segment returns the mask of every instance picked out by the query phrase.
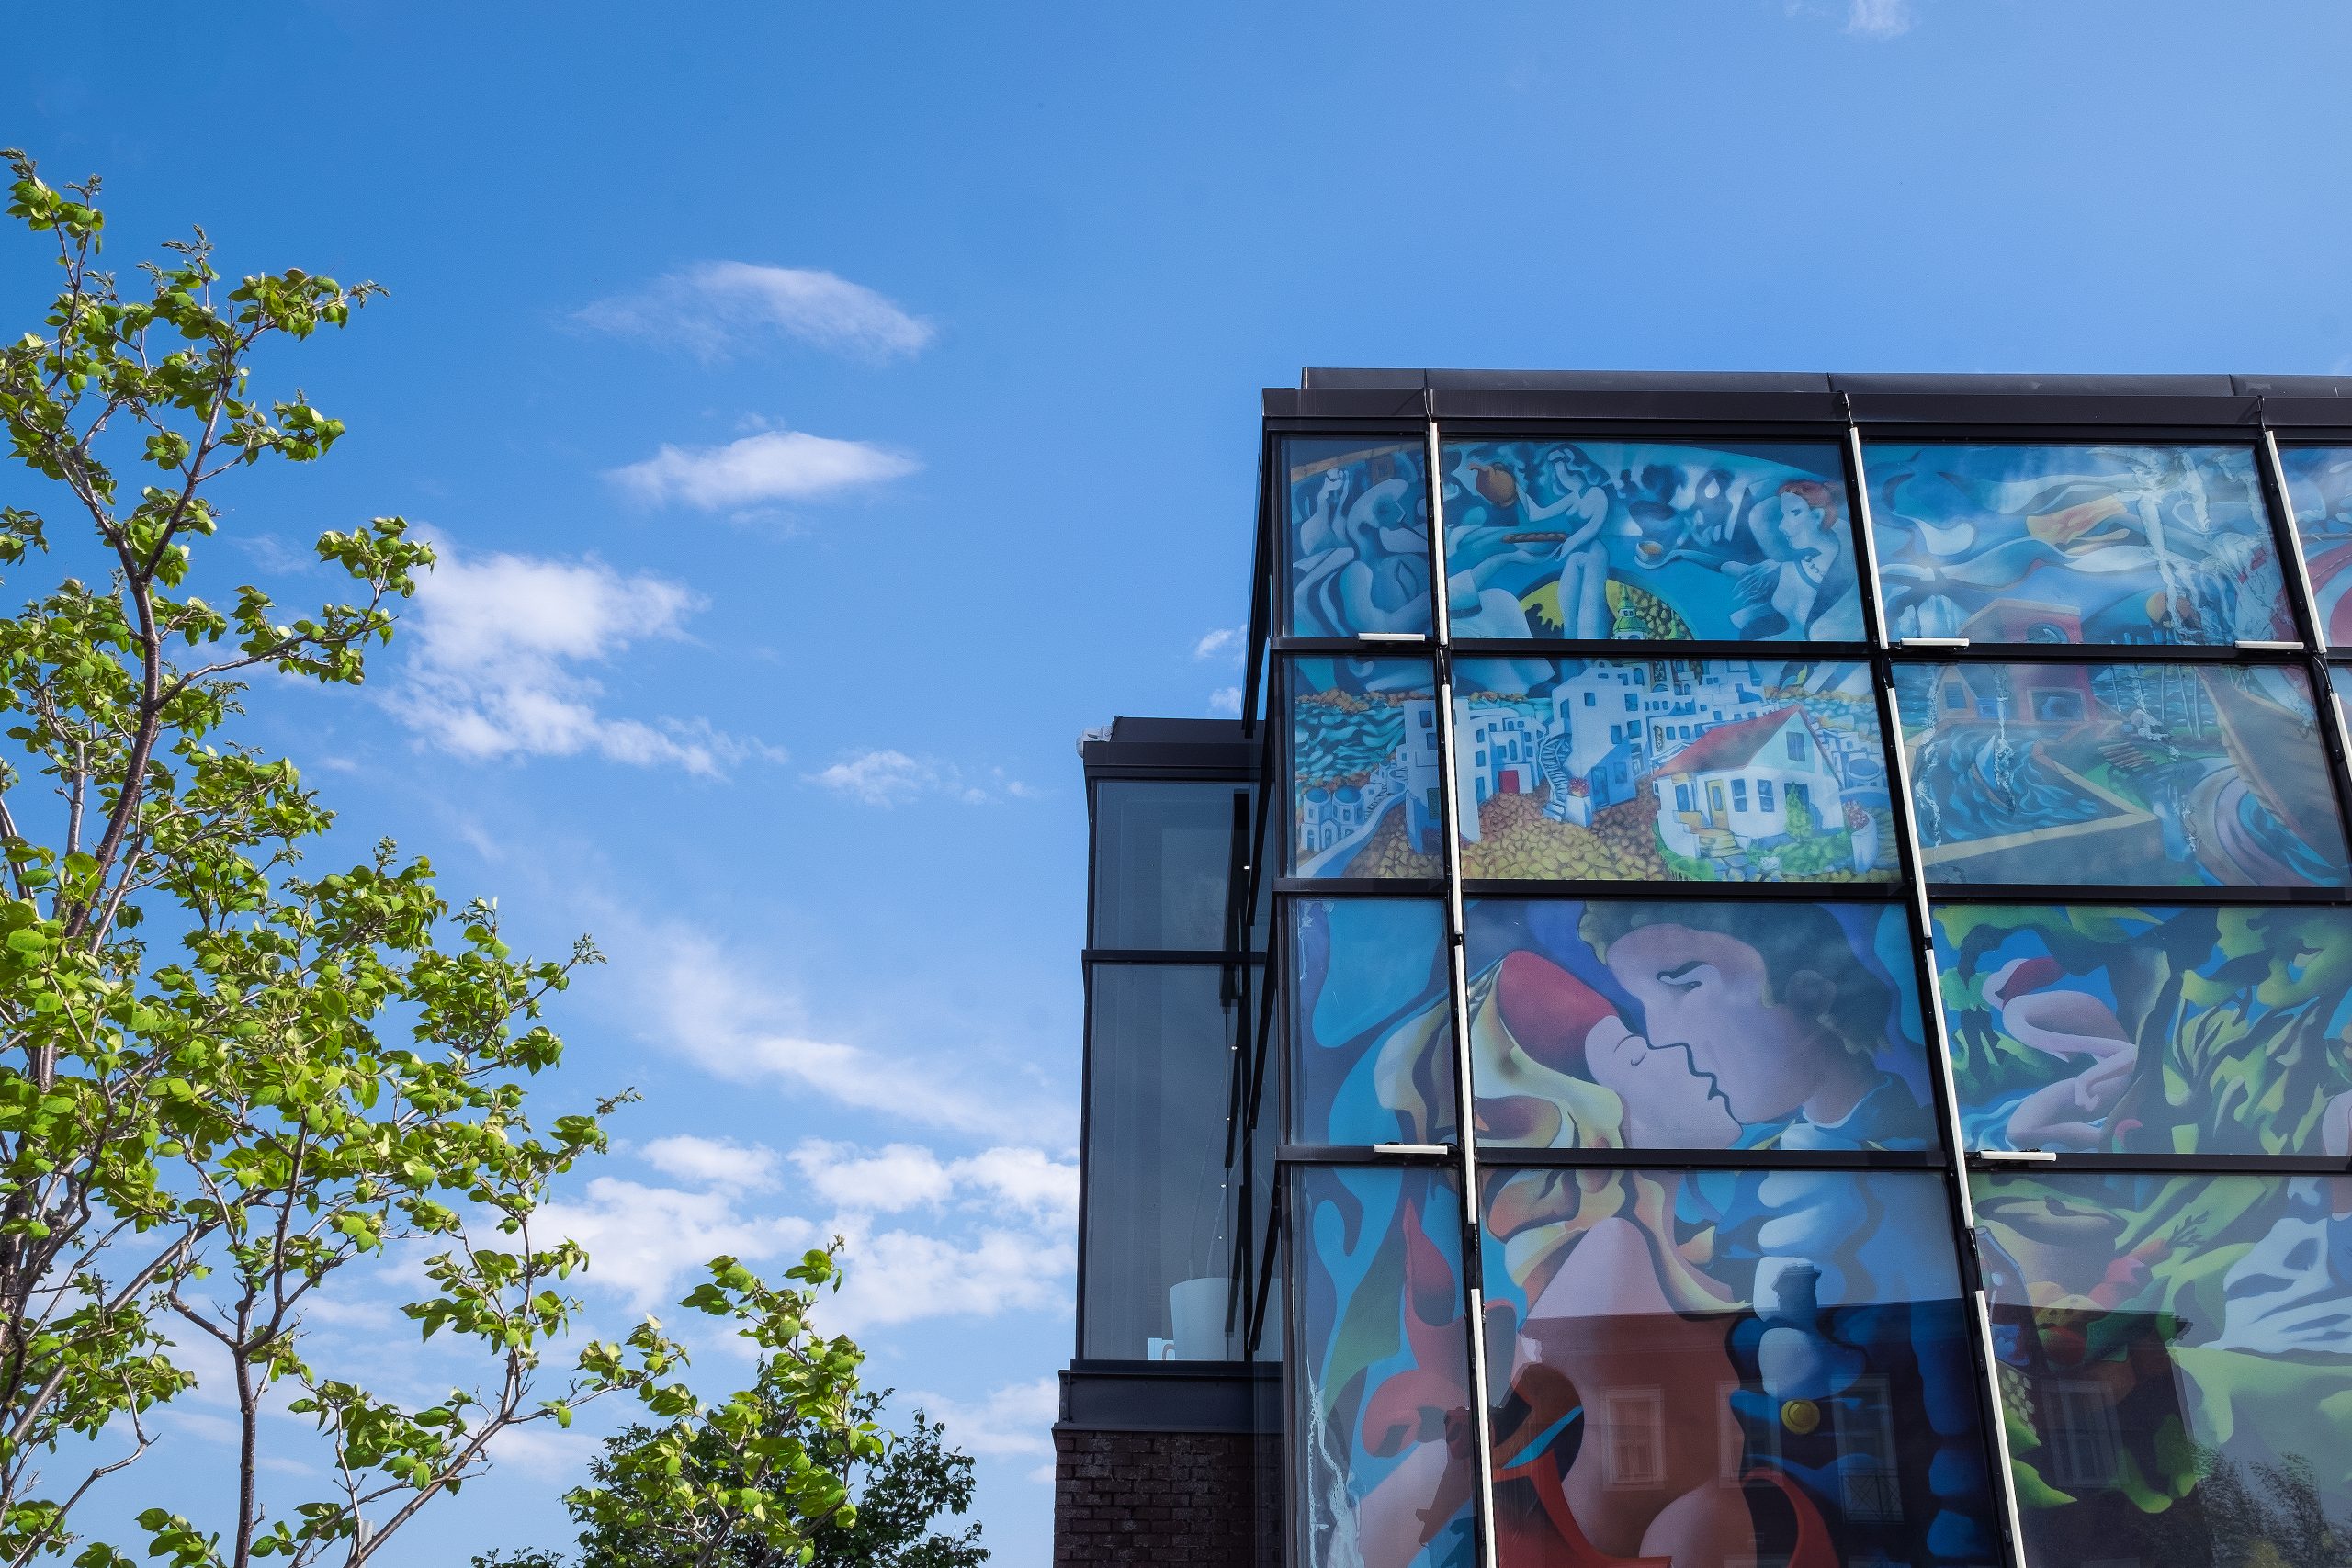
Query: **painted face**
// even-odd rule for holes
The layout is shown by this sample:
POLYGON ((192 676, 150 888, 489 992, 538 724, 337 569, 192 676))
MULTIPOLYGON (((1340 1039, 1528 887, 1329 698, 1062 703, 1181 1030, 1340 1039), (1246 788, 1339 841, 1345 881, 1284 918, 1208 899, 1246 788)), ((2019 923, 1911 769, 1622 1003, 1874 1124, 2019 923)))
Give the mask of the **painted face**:
POLYGON ((1755 948, 1730 935, 1659 923, 1629 933, 1610 944, 1606 963, 1620 983, 1643 1007, 1651 1051, 1685 1053, 1692 1074, 1712 1085, 1734 1117, 1745 1124, 1775 1121, 1795 1112, 1820 1085, 1819 1045, 1809 1025, 1784 1006, 1767 1002, 1767 970, 1755 948))
POLYGON ((1693 1072, 1689 1053, 1679 1050, 1654 1051, 1645 1039, 1631 1032, 1612 1015, 1599 1021, 1585 1040, 1588 1070, 1595 1082, 1617 1094, 1625 1106, 1625 1136, 1630 1146, 1660 1148, 1727 1148, 1736 1142, 1741 1125, 1709 1080, 1693 1072))
POLYGON ((1782 537, 1792 544, 1811 543, 1823 529, 1824 516, 1822 511, 1806 503, 1800 495, 1783 492, 1779 498, 1781 508, 1779 529, 1782 537))

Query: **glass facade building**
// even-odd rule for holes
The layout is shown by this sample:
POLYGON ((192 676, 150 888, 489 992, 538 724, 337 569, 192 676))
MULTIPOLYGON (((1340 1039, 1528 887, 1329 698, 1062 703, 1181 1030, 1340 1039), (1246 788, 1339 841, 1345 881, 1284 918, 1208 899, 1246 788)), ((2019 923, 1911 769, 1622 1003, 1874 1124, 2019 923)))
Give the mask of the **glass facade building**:
MULTIPOLYGON (((2316 378, 1543 375, 1317 370, 1266 396, 1249 683, 1226 807, 1094 784, 1094 930, 1160 950, 1136 979, 1091 950, 1087 1235, 1069 1426, 1092 1356, 1195 1360, 1248 1387, 1270 1478, 1247 1558, 1308 1568, 1807 1568, 1893 1563, 2015 1568, 2318 1568, 2352 1560, 2352 889, 2344 690, 2352 665, 2352 383, 2316 378), (1227 880, 1213 892, 1176 863, 1207 864, 1222 821, 1227 880), (1184 1291, 1226 1297, 1187 1334, 1184 1291)), ((1162 1399, 1143 1368, 1122 1397, 1162 1399)))

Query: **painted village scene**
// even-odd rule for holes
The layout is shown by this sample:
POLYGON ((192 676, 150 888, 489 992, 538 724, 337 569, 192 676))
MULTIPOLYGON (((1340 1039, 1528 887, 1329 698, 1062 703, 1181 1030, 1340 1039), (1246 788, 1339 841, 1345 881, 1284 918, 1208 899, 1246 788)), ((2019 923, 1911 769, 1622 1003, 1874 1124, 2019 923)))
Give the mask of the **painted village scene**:
MULTIPOLYGON (((1894 838, 1882 733, 1866 667, 1854 662, 1772 660, 1465 660, 1455 668, 1454 761, 1461 802, 1463 874, 1476 878, 1585 880, 1883 881, 1894 873, 1894 838)), ((1440 875, 1441 805, 1439 739, 1427 664, 1413 660, 1311 659, 1293 662, 1294 863, 1300 876, 1392 878, 1440 875)))
POLYGON ((2346 846, 2306 677, 2291 668, 2174 664, 2090 665, 2054 663, 1901 666, 1894 671, 1926 874, 1937 884, 2198 885, 2267 887, 2340 886, 2347 874, 2346 846))

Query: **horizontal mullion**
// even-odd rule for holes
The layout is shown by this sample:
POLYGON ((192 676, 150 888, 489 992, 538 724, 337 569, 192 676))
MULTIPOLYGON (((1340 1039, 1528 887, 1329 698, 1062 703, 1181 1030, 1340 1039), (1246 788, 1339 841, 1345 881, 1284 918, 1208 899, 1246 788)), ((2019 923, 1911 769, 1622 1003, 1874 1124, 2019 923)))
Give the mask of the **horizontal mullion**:
POLYGON ((1626 900, 1692 899, 1715 901, 1781 900, 1870 903, 1893 902, 1907 897, 1909 886, 1900 880, 1860 882, 1789 880, 1783 881, 1718 882, 1688 880, 1644 881, 1604 879, 1573 880, 1525 880, 1464 878, 1464 898, 1626 900))
POLYGON ((1714 659, 1818 660, 1829 659, 1865 662, 1874 649, 1864 642, 1802 642, 1679 639, 1628 639, 1455 638, 1447 645, 1455 661, 1488 658, 1569 657, 1577 658, 1614 658, 1643 660, 1714 659))
POLYGON ((1263 964, 1266 955, 1260 950, 1212 950, 1090 948, 1081 951, 1081 962, 1086 964, 1115 964, 1220 967, 1263 964))
POLYGON ((1447 890, 1443 878, 1317 878, 1283 876, 1275 878, 1272 891, 1278 897, 1442 897, 1447 890))
POLYGON ((1926 880, 1929 904, 2138 905, 2170 904, 2312 906, 2352 903, 2352 887, 2253 887, 2197 885, 2115 885, 1939 884, 1931 875, 1926 880))
POLYGON ((2059 1173, 2255 1175, 2278 1177, 2302 1175, 2352 1175, 2352 1158, 2327 1156, 2095 1153, 2061 1153, 2046 1159, 2002 1156, 2000 1151, 1970 1151, 1966 1160, 1970 1175, 2032 1175, 2059 1173))
POLYGON ((1458 1164, 1462 1156, 1458 1145, 1345 1145, 1281 1144, 1275 1156, 1277 1165, 1298 1166, 1322 1166, 1343 1165, 1381 1166, 1441 1164, 1449 1167, 1458 1164))
POLYGON ((2233 644, 2002 644, 1972 641, 1964 645, 1895 642, 1883 650, 1894 663, 1926 665, 1957 663, 2011 664, 2073 664, 2103 666, 2211 663, 2246 665, 2300 664, 2317 651, 2304 643, 2276 647, 2243 647, 2233 644))
POLYGON ((1476 1148, 1482 1173, 1494 1174, 1519 1168, 1598 1168, 1631 1170, 1658 1168, 1776 1170, 1803 1169, 1950 1169, 1951 1162, 1941 1150, 1910 1150, 1647 1149, 1625 1147, 1565 1149, 1506 1147, 1481 1143, 1476 1148))

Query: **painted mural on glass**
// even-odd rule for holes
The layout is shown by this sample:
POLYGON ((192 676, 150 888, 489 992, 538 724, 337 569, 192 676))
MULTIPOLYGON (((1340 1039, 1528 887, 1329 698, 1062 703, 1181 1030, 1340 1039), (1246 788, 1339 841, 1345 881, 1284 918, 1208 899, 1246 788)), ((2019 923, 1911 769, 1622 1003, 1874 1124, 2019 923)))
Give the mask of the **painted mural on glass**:
POLYGON ((1464 660, 1456 668, 1455 764, 1466 876, 1539 880, 1878 881, 1893 875, 1895 853, 1881 727, 1867 667, 1857 662, 1770 660, 1464 660))
POLYGON ((2273 535, 2250 446, 1903 445, 1871 444, 1864 453, 1885 615, 1892 636, 1965 637, 1979 643, 2210 644, 2295 637, 2273 535))
POLYGON ((1293 782, 1292 863, 1296 875, 1314 877, 1435 877, 1442 874, 1442 807, 1432 673, 1428 660, 1304 658, 1288 660, 1293 782))
POLYGON ((1860 641, 1865 635, 1841 458, 1835 445, 1776 443, 1715 446, 1647 442, 1514 440, 1448 444, 1442 449, 1450 626, 1453 637, 1860 641))
MULTIPOLYGON (((1888 906, 1772 901, 1735 903, 1476 899, 1465 907, 1474 1113, 1482 1147, 1842 1150, 1924 1148, 1937 1141, 1914 965, 1903 911, 1888 906)), ((1451 1121, 1451 1104, 1432 1100, 1407 1124, 1451 1121)))
POLYGON ((1292 1355, 1302 1408, 1294 1428, 1298 1561, 1327 1568, 1471 1568, 1477 1559, 1472 1503, 1476 1477, 1459 1193, 1449 1176, 1425 1169, 1309 1167, 1295 1171, 1290 1222, 1303 1272, 1292 1355))
POLYGON ((1305 1144, 1363 1145, 1388 1142, 1453 1143, 1455 1079, 1443 906, 1434 900, 1349 898, 1291 902, 1291 1140, 1305 1144), (1408 1126, 1406 1106, 1422 1108, 1426 1113, 1408 1126))
POLYGON ((1497 1540, 1504 1568, 1634 1562, 1707 1565, 1767 1562, 1810 1568, 1858 1563, 1985 1564, 2000 1560, 1986 1484, 1986 1449, 1942 1179, 1928 1172, 1530 1169, 1483 1178, 1497 1540))
POLYGON ((2330 647, 2352 646, 2352 448, 2329 446, 2283 446, 2279 452, 2290 503, 2322 628, 2330 647))
POLYGON ((1965 1134, 1972 1148, 2167 1154, 2312 1155, 2344 1150, 2352 1122, 2352 910, 2320 907, 2000 906, 1939 905, 1934 918, 1940 994, 1965 1134))
POLYGON ((1289 439, 1283 446, 1287 484, 1289 632, 1299 637, 1349 637, 1363 633, 1430 633, 1432 622, 1425 445, 1413 439, 1289 439))
POLYGON ((2306 675, 2291 668, 2178 664, 1957 664, 1897 666, 1894 682, 1910 762, 1915 818, 1930 881, 1950 884, 2201 885, 2280 887, 2342 885, 2346 875, 2346 849, 2306 675))
POLYGON ((2029 1561, 2039 1563, 2129 1562, 2150 1568, 2267 1564, 2336 1568, 2352 1542, 2352 1178, 2075 1174, 1973 1178, 2013 1472, 2029 1561))

